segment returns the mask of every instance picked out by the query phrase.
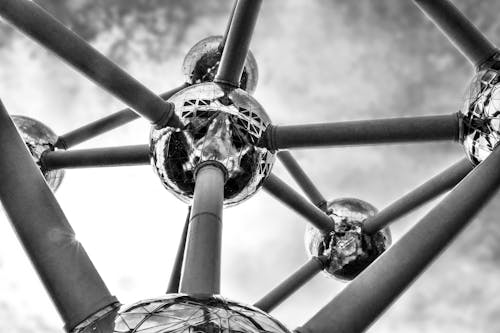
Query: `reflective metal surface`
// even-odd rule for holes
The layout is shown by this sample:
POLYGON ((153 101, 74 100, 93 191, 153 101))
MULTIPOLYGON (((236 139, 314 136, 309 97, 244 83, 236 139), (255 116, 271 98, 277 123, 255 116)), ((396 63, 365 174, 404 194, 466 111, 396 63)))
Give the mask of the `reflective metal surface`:
POLYGON ((159 129, 153 128, 150 137, 150 145, 153 167, 166 188, 186 203, 190 203, 193 195, 194 187, 194 174, 197 166, 206 161, 218 161, 227 169, 227 178, 224 189, 224 202, 226 206, 236 204, 246 199, 255 193, 270 172, 275 159, 275 155, 264 148, 255 146, 270 122, 263 108, 247 93, 240 89, 227 90, 214 83, 204 83, 189 87, 176 94, 169 100, 175 104, 175 111, 185 126, 182 131, 169 127, 159 129))
MULTIPOLYGON (((195 44, 188 52, 183 63, 183 70, 186 80, 189 84, 194 84, 213 81, 217 72, 221 58, 223 49, 220 45, 224 38, 221 36, 212 36, 204 39, 195 44)), ((255 91, 258 80, 258 69, 256 61, 250 50, 247 55, 242 75, 240 81, 240 88, 251 94, 255 91)))
POLYGON ((64 176, 64 170, 54 170, 48 171, 44 170, 40 163, 40 158, 43 153, 48 150, 54 150, 54 145, 58 137, 51 129, 42 123, 34 119, 25 116, 13 115, 11 117, 21 136, 28 148, 35 162, 40 168, 48 184, 53 191, 56 191, 60 185, 64 176))
POLYGON ((473 79, 466 93, 465 100, 461 113, 463 117, 463 135, 462 133, 463 145, 468 157, 473 163, 477 164, 484 160, 489 155, 500 140, 500 71, 492 69, 486 69, 478 72, 473 79))
POLYGON ((324 255, 329 257, 330 261, 329 265, 324 270, 328 275, 344 280, 351 280, 356 276, 390 246, 391 242, 391 234, 388 227, 381 230, 370 236, 363 233, 361 228, 367 217, 377 214, 377 209, 368 203, 358 199, 350 198, 343 198, 331 201, 327 203, 327 211, 334 225, 334 230, 328 234, 323 234, 317 229, 310 225, 306 226, 305 240, 306 250, 311 258, 312 257, 324 255))
POLYGON ((291 332, 279 322, 264 312, 254 307, 235 302, 216 296, 201 298, 179 294, 170 294, 163 297, 142 301, 130 306, 123 307, 116 317, 113 330, 98 330, 99 327, 111 327, 92 323, 84 329, 77 332, 82 333, 100 332, 111 333, 130 333, 134 332, 155 333, 287 333, 291 332))

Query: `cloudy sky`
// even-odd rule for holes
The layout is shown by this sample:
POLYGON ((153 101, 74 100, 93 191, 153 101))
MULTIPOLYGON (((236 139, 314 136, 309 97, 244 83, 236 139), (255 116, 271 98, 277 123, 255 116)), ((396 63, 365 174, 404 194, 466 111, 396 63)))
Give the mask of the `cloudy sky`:
MULTIPOLYGON (((276 124, 284 124, 454 113, 458 110, 466 87, 474 72, 467 62, 409 0, 310 0, 264 1, 251 48, 259 64, 260 80, 255 96, 276 124)), ((187 208, 164 189, 149 166, 122 168, 69 170, 56 195, 81 241, 111 290, 124 304, 164 294, 187 208)), ((184 53, 201 38, 223 33, 232 0, 148 0, 134 1, 112 0, 38 0, 41 4, 93 45, 153 90, 163 92, 183 82, 181 67, 184 53)), ((497 215, 500 205, 498 195, 461 236, 369 331, 374 332, 490 332, 500 331, 500 299, 492 296, 500 294, 500 228, 497 215)), ((123 105, 36 44, 2 23, 0 27, 0 97, 11 114, 21 114, 39 119, 61 134, 124 107, 123 105)), ((224 212, 223 272, 222 294, 233 299, 252 304, 307 259, 303 244, 304 221, 265 193, 259 192, 253 199, 224 212)), ((307 150, 296 151, 295 155, 327 198, 357 197, 381 208, 464 156, 459 144, 437 143, 307 150)), ((6 218, 0 217, 0 322, 5 332, 61 332, 62 324, 6 218)), ((291 328, 299 326, 343 288, 344 283, 320 275, 272 313, 291 328)), ((499 2, 494 0, 455 0, 456 4, 496 43, 500 43, 499 2)), ((86 148, 147 143, 149 129, 147 121, 138 121, 81 145, 86 148)), ((396 223, 392 228, 395 241, 429 209, 430 204, 396 223)), ((274 171, 285 179, 289 178, 279 164, 274 171)))

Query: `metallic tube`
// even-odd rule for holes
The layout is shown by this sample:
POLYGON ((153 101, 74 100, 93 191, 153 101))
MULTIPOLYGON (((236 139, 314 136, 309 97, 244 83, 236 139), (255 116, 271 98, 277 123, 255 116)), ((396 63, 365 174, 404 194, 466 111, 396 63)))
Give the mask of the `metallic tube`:
POLYGON ((48 49, 53 52, 104 89, 125 103, 133 110, 149 120, 155 125, 162 126, 169 124, 176 127, 182 127, 181 122, 175 114, 173 104, 166 102, 92 47, 69 29, 63 25, 35 3, 28 0, 2 0, 0 4, 0 15, 16 27, 48 49))
POLYGON ((276 154, 286 168, 290 173, 294 179, 304 192, 312 203, 318 207, 323 210, 326 208, 326 200, 312 182, 308 175, 304 171, 293 156, 289 151, 281 151, 276 154))
POLYGON ((233 4, 229 17, 225 31, 223 35, 223 39, 221 42, 220 46, 221 50, 223 50, 225 45, 233 19, 236 8, 238 1, 239 0, 234 0, 233 4))
POLYGON ((486 61, 494 56, 498 51, 496 48, 449 0, 414 0, 415 3, 425 14, 444 34, 463 55, 475 66, 479 66, 486 61))
POLYGON ((272 150, 291 148, 356 145, 390 143, 414 142, 448 140, 458 141, 459 135, 459 118, 457 114, 441 116, 432 116, 397 118, 387 119, 342 122, 334 123, 312 124, 284 126, 268 126, 263 145, 272 150))
MULTIPOLYGON (((55 145, 57 148, 68 149, 102 134, 119 127, 139 118, 139 115, 130 109, 127 108, 112 114, 108 116, 90 123, 65 134, 59 137, 55 145)), ((188 86, 186 82, 185 84, 166 92, 160 95, 161 98, 165 100, 169 99, 174 94, 188 86)))
POLYGON ((222 218, 223 196, 225 172, 223 165, 211 164, 202 164, 197 171, 193 202, 188 232, 188 238, 185 253, 180 289, 180 293, 213 295, 220 293, 220 273, 222 218))
POLYGON ((302 333, 345 332, 361 332, 368 328, 390 305, 427 267, 450 243, 496 192, 500 185, 500 149, 496 149, 489 157, 480 164, 468 175, 433 209, 416 225, 395 244, 383 254, 354 280, 339 294, 302 327, 297 330, 302 333))
POLYGON ((290 208, 306 219, 317 228, 323 232, 330 232, 333 226, 332 220, 321 210, 309 202, 283 181, 273 174, 270 174, 264 182, 263 187, 266 191, 278 199, 290 208))
POLYGON ((116 298, 111 295, 80 243, 76 240, 74 232, 31 156, 4 107, 0 102, 0 163, 0 198, 6 213, 45 287, 56 306, 69 331, 87 318, 100 310, 117 302, 116 298))
POLYGON ((258 16, 262 0, 238 0, 232 17, 230 26, 225 43, 218 71, 214 81, 220 83, 235 87, 239 87, 240 80, 243 70, 245 61, 249 48, 253 32, 258 16))
POLYGON ((112 147, 90 149, 86 149, 63 151, 49 151, 43 154, 40 160, 42 168, 46 170, 75 168, 98 167, 123 166, 136 165, 142 165, 149 164, 150 160, 149 145, 134 145, 130 146, 112 147))
POLYGON ((269 312, 274 309, 306 283, 324 268, 327 260, 325 257, 313 257, 296 271, 261 299, 253 305, 265 312, 269 312))
POLYGON ((166 294, 179 293, 179 288, 182 270, 182 267, 186 245, 187 237, 188 230, 191 213, 191 207, 189 207, 188 212, 184 226, 182 232, 180 241, 170 279, 166 294))
POLYGON ((363 225, 363 229, 366 233, 371 234, 376 232, 382 229, 394 221, 443 193, 451 189, 455 186, 469 173, 473 170, 474 166, 468 159, 464 158, 418 187, 391 204, 374 216, 367 218, 363 225))

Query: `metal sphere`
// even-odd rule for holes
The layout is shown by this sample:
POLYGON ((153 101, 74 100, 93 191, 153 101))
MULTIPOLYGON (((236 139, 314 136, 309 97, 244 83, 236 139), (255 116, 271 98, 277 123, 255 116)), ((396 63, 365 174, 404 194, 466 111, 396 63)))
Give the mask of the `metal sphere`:
POLYGON ((493 150, 500 140, 500 71, 492 69, 486 69, 478 72, 473 79, 466 94, 464 105, 461 111, 462 119, 462 138, 464 147, 468 157, 473 163, 477 164, 484 160, 493 150))
MULTIPOLYGON (((288 329, 278 321, 259 309, 222 298, 218 296, 203 297, 196 297, 179 294, 170 294, 163 297, 141 301, 130 306, 123 307, 115 318, 113 330, 106 330, 107 333, 128 333, 137 332, 160 333, 248 333, 291 333, 288 329)), ((95 332, 97 325, 91 323, 84 328, 77 330, 78 333, 88 333, 95 332)))
POLYGON ((364 222, 369 216, 373 216, 377 213, 377 209, 368 203, 359 199, 349 198, 342 198, 327 203, 327 211, 332 220, 334 227, 333 231, 328 234, 324 234, 314 227, 309 225, 306 227, 305 240, 306 250, 311 257, 315 256, 327 256, 329 260, 329 264, 324 270, 328 276, 332 276, 342 280, 352 280, 391 245, 391 234, 389 228, 385 228, 372 235, 364 234, 361 229, 364 222))
MULTIPOLYGON (((183 64, 183 72, 186 78, 186 82, 190 84, 194 84, 213 81, 218 69, 222 54, 222 49, 221 44, 223 40, 223 36, 210 36, 198 42, 190 49, 185 57, 183 64)), ((258 80, 258 70, 257 63, 251 51, 249 51, 246 58, 244 67, 240 81, 240 88, 251 94, 255 91, 258 80)))
POLYGON ((64 175, 64 170, 61 169, 48 171, 43 169, 40 163, 40 158, 44 152, 54 150, 54 145, 57 141, 58 137, 50 128, 37 120, 25 116, 13 115, 11 117, 19 132, 23 140, 27 146, 35 162, 40 168, 48 184, 53 191, 56 191, 63 179, 64 175))
POLYGON ((153 167, 166 188, 186 203, 190 203, 193 195, 195 182, 194 176, 196 169, 202 162, 213 161, 221 163, 227 171, 227 177, 224 189, 224 204, 227 206, 236 204, 248 198, 256 192, 272 169, 275 158, 274 154, 264 148, 256 146, 270 122, 269 118, 258 102, 242 89, 226 89, 214 83, 204 83, 188 87, 176 94, 169 100, 175 104, 175 111, 185 126, 182 131, 171 127, 153 128, 150 135, 150 145, 153 167))

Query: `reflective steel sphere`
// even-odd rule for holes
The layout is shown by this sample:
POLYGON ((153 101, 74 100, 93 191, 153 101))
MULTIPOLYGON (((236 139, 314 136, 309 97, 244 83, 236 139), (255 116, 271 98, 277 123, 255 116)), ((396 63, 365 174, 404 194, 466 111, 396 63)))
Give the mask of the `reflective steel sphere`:
POLYGON ((468 157, 473 163, 478 164, 489 155, 500 140, 500 71, 492 69, 485 69, 477 73, 473 79, 466 94, 464 105, 461 112, 463 118, 462 135, 463 145, 468 157))
POLYGON ((176 94, 169 100, 175 104, 175 111, 185 126, 183 130, 166 127, 159 129, 153 127, 150 137, 150 145, 153 167, 167 189, 187 203, 191 201, 194 189, 194 174, 197 166, 206 161, 218 161, 227 169, 227 178, 224 190, 224 202, 226 206, 238 203, 254 194, 270 172, 275 159, 274 154, 256 145, 270 122, 263 108, 247 93, 240 89, 225 89, 214 83, 204 83, 188 87, 176 94))
POLYGON ((51 129, 42 123, 34 119, 25 116, 13 115, 11 117, 21 136, 28 148, 35 162, 40 168, 48 184, 53 191, 56 191, 60 185, 64 176, 64 169, 47 171, 42 168, 40 164, 40 157, 45 151, 54 150, 54 145, 58 137, 51 129))
MULTIPOLYGON (((213 81, 218 69, 222 54, 221 42, 223 41, 223 36, 212 36, 204 39, 195 44, 188 52, 183 63, 183 72, 186 78, 186 82, 190 84, 194 84, 213 81)), ((247 55, 242 75, 240 81, 240 88, 251 94, 255 91, 258 79, 258 69, 256 61, 250 50, 247 55)))
POLYGON ((331 201, 327 203, 327 211, 332 220, 335 229, 329 234, 322 234, 319 230, 312 226, 308 225, 306 229, 305 238, 306 249, 310 257, 317 256, 327 256, 329 259, 329 264, 324 270, 328 275, 343 280, 352 280, 391 245, 391 234, 389 228, 385 228, 372 235, 367 235, 362 232, 361 228, 364 222, 369 216, 373 216, 377 213, 377 209, 368 203, 358 199, 350 198, 344 198, 331 201))
MULTIPOLYGON (((257 308, 218 297, 197 298, 180 294, 172 294, 159 298, 142 301, 130 306, 122 308, 116 317, 114 330, 109 330, 105 333, 131 333, 135 332, 154 333, 289 333, 291 332, 275 319, 257 308)), ((95 329, 104 325, 89 324, 86 328, 74 332, 83 333, 93 333, 104 332, 95 329)))

